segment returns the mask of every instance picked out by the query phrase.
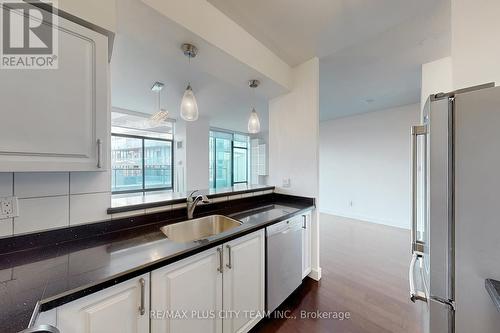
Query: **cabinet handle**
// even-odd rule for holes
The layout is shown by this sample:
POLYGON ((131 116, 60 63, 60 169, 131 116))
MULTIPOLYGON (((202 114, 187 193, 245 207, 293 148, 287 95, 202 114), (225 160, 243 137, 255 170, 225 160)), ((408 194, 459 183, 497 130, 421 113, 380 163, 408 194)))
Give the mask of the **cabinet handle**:
POLYGON ((139 281, 140 285, 141 299, 141 303, 139 308, 139 312, 142 317, 145 313, 145 279, 143 278, 142 277, 139 281))
POLYGON ((306 216, 307 215, 302 215, 303 219, 303 224, 302 228, 305 229, 307 229, 306 216))
POLYGON ((226 247, 228 250, 228 264, 226 266, 227 268, 232 269, 232 264, 231 247, 230 245, 226 245, 226 247))
POLYGON ((222 251, 220 247, 217 247, 217 251, 219 255, 219 267, 217 268, 218 272, 223 273, 223 255, 222 251))
POLYGON ((101 163, 102 147, 102 143, 101 139, 97 139, 97 168, 101 168, 102 167, 101 163))

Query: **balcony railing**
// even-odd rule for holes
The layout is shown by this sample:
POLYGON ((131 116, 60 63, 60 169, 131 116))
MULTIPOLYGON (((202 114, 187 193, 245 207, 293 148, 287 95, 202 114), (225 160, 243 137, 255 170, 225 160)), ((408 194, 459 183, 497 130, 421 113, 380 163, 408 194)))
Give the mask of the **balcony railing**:
POLYGON ((136 191, 158 189, 170 189, 173 187, 172 180, 173 180, 171 167, 163 168, 150 167, 146 166, 144 175, 142 169, 124 168, 112 168, 112 192, 136 191))

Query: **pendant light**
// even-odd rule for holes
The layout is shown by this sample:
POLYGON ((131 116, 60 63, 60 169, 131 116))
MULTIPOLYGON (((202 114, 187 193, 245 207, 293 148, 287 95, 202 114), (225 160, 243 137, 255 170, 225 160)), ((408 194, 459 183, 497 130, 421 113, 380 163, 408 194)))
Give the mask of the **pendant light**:
POLYGON ((260 121, 257 113, 255 109, 255 88, 259 87, 260 81, 256 80, 250 80, 249 83, 249 87, 253 89, 254 106, 253 106, 248 122, 248 132, 252 134, 255 134, 260 132, 260 121))
MULTIPOLYGON (((187 121, 196 121, 198 118, 198 108, 196 100, 190 83, 189 82, 182 98, 180 114, 181 118, 187 121)), ((182 44, 182 50, 185 56, 187 56, 189 60, 189 65, 192 57, 193 59, 197 54, 198 49, 193 45, 188 43, 182 44)))
POLYGON ((156 111, 151 117, 151 120, 153 124, 158 125, 167 120, 169 114, 167 110, 161 108, 161 92, 164 87, 164 84, 160 82, 155 82, 152 87, 151 89, 152 91, 157 93, 158 103, 156 111))

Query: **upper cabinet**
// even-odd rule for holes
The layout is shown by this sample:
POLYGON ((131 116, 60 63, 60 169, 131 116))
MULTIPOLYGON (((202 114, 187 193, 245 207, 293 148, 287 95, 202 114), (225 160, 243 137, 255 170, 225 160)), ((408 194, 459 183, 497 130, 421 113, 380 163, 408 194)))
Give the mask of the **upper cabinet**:
MULTIPOLYGON (((56 30, 54 42, 58 65, 57 69, 0 69, 0 116, 0 172, 47 171, 93 171, 106 170, 109 166, 110 124, 108 42, 108 36, 83 25, 78 24, 59 16, 54 26, 56 30)), ((36 21, 37 15, 28 19, 36 21)))

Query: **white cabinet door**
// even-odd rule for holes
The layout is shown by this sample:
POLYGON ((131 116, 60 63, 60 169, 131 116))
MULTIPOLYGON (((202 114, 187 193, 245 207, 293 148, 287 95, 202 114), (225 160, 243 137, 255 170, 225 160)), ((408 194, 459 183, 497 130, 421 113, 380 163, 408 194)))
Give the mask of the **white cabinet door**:
POLYGON ((57 308, 57 326, 61 333, 149 333, 149 274, 144 275, 133 279, 61 306, 57 308))
POLYGON ((302 227, 302 278, 304 279, 311 271, 311 251, 312 253, 311 245, 312 241, 311 240, 312 233, 311 232, 311 213, 308 213, 297 217, 301 219, 303 224, 302 227))
POLYGON ((223 307, 226 317, 223 322, 224 333, 247 332, 260 320, 265 308, 265 239, 264 230, 261 230, 224 244, 224 259, 225 263, 223 281, 223 307))
POLYGON ((216 247, 152 272, 152 288, 151 308, 152 312, 151 327, 153 333, 211 333, 222 332, 222 320, 219 314, 222 307, 222 274, 219 270, 222 265, 222 247, 216 247), (216 315, 212 318, 207 318, 212 314, 216 315))
POLYGON ((108 38, 94 31, 59 17, 57 26, 58 60, 58 69, 2 69, 0 77, 0 172, 15 171, 95 171, 108 168, 109 159, 108 155, 110 136, 108 38))

